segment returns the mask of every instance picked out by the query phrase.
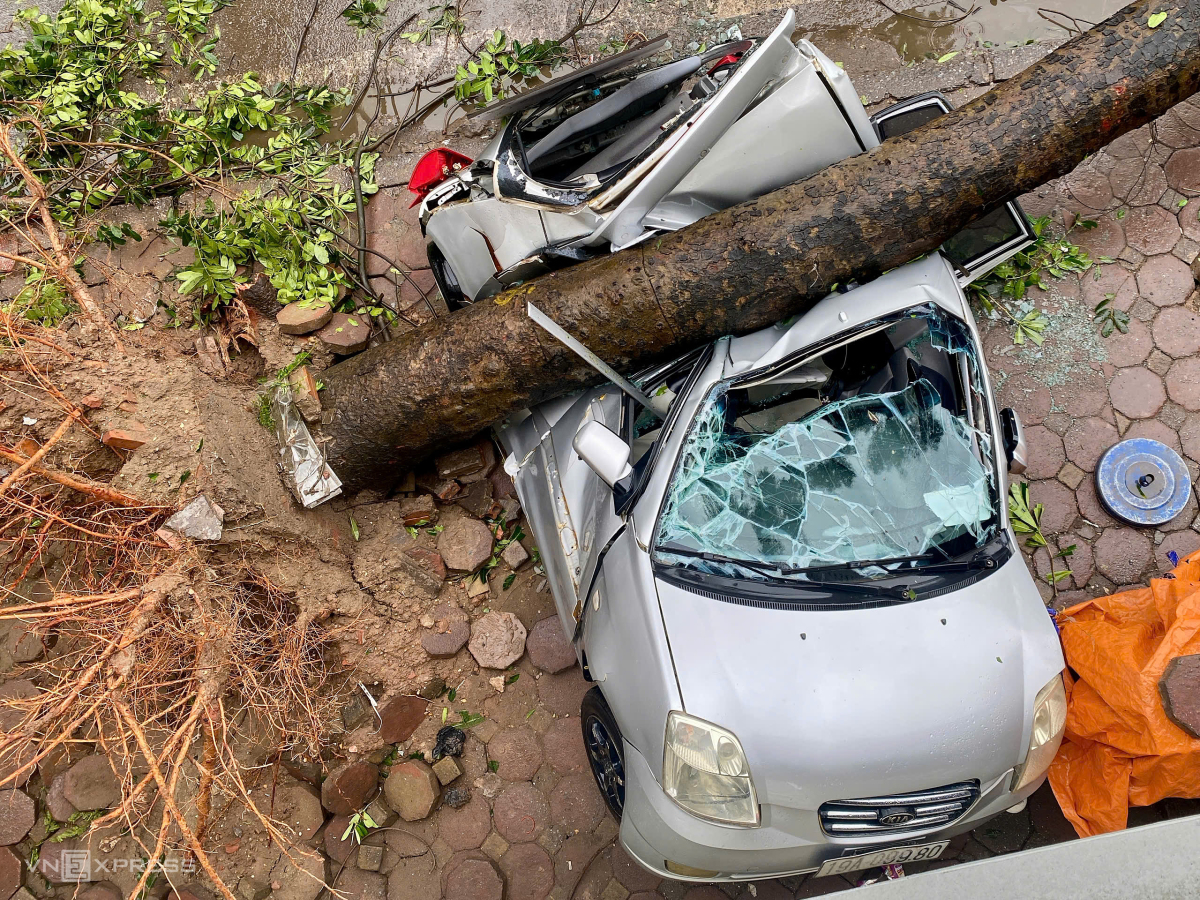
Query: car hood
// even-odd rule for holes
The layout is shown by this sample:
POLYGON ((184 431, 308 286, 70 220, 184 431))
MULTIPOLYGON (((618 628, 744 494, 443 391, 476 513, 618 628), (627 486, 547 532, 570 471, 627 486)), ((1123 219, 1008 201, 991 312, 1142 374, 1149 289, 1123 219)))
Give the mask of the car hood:
POLYGON ((884 608, 830 611, 761 608, 702 595, 657 579, 660 603, 686 712, 730 729, 741 739, 762 803, 814 810, 824 801, 927 789, 973 778, 985 784, 1015 765, 1023 755, 1035 693, 1064 666, 1055 631, 1021 557, 1017 554, 990 576, 946 595, 884 608))

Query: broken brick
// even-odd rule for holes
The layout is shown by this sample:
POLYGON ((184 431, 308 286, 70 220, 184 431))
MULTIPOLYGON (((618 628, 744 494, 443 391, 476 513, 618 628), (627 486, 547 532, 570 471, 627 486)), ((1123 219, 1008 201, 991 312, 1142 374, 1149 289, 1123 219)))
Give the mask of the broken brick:
POLYGON ((317 333, 317 337, 336 355, 348 355, 356 353, 366 348, 371 333, 367 318, 362 315, 350 315, 342 313, 335 313, 327 324, 317 333))
POLYGON ((400 511, 404 526, 413 527, 435 523, 438 515, 438 508, 432 497, 428 495, 421 495, 416 497, 403 500, 400 506, 400 511))
POLYGON ((293 399, 297 408, 305 420, 311 422, 319 419, 322 407, 318 392, 317 382, 308 366, 298 366, 289 376, 289 382, 293 399))
POLYGON ((1159 682, 1159 691, 1167 717, 1193 738, 1200 738, 1200 653, 1174 658, 1169 662, 1159 682))
POLYGON ((132 451, 138 449, 150 440, 150 434, 144 425, 134 420, 129 420, 124 427, 111 428, 103 432, 101 436, 101 442, 107 446, 117 449, 132 451))

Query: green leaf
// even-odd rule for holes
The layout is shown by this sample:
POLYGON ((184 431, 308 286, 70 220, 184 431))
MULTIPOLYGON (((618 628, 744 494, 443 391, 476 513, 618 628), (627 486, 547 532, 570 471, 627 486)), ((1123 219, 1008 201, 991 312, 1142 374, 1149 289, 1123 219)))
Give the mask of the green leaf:
POLYGON ((958 55, 960 51, 951 51, 940 57, 937 61, 939 64, 944 63, 952 59, 958 55))
POLYGON ((1167 19, 1168 15, 1166 12, 1160 12, 1151 15, 1147 21, 1148 28, 1156 28, 1162 24, 1167 19))
POLYGON ((359 527, 353 515, 349 514, 349 521, 353 540, 357 542, 360 540, 360 532, 359 527))

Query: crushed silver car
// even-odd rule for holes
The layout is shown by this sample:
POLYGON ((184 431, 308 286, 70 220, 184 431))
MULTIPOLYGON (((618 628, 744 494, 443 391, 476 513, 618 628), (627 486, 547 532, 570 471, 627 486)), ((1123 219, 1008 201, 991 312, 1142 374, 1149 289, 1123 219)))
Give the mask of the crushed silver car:
POLYGON ((635 377, 629 394, 610 384, 541 405, 511 419, 500 430, 507 463, 539 547, 561 622, 593 687, 582 702, 581 723, 592 770, 631 856, 664 878, 742 881, 805 872, 838 874, 880 865, 935 859, 953 836, 1021 804, 1042 783, 1065 723, 1064 662, 1054 628, 1007 521, 1007 474, 1023 469, 1024 443, 1014 411, 997 409, 959 268, 939 252, 824 300, 801 317, 745 336, 726 338, 635 377))
MULTIPOLYGON (((812 175, 831 164, 878 146, 881 140, 912 129, 951 108, 939 94, 923 94, 868 117, 848 74, 805 39, 792 42, 795 14, 790 10, 770 36, 727 43, 663 66, 644 68, 645 59, 663 49, 663 38, 555 79, 486 110, 482 115, 507 121, 476 161, 445 147, 430 151, 415 167, 409 186, 421 201, 419 215, 434 278, 451 311, 556 268, 627 247, 812 175)), ((1028 224, 1012 204, 993 212, 980 227, 1001 229, 1017 244, 1029 237, 1028 224)))

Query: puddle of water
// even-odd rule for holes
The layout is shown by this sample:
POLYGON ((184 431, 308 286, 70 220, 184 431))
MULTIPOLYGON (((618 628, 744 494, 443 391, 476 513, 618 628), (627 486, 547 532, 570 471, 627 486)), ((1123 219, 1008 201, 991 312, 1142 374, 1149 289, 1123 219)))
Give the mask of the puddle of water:
POLYGON ((1066 27, 1087 28, 1111 15, 1125 5, 1124 0, 979 0, 977 11, 959 22, 934 27, 909 17, 919 15, 932 21, 956 19, 963 15, 962 9, 971 9, 967 0, 962 0, 958 5, 937 3, 912 10, 908 16, 894 15, 868 30, 849 26, 825 32, 843 38, 866 35, 893 46, 905 62, 937 59, 951 51, 991 45, 996 47, 1017 46, 1033 41, 1061 38, 1067 34, 1066 27))

